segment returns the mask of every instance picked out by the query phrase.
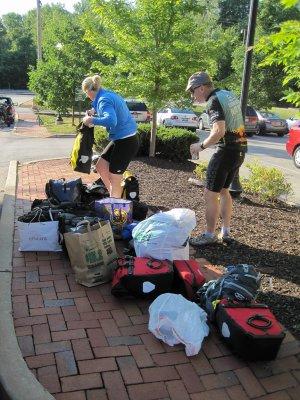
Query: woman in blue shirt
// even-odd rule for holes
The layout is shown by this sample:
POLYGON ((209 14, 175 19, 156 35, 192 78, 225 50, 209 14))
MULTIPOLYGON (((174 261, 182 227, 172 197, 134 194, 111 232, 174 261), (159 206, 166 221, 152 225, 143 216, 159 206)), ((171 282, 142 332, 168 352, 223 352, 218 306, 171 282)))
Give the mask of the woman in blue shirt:
POLYGON ((83 118, 84 125, 99 125, 105 127, 111 141, 102 153, 100 158, 96 166, 97 171, 100 175, 110 194, 110 197, 121 198, 122 192, 121 184, 123 173, 126 169, 138 150, 137 124, 132 117, 124 99, 116 93, 102 88, 101 83, 101 78, 98 74, 90 77, 85 78, 82 83, 82 89, 91 100, 96 115, 88 115, 83 118))

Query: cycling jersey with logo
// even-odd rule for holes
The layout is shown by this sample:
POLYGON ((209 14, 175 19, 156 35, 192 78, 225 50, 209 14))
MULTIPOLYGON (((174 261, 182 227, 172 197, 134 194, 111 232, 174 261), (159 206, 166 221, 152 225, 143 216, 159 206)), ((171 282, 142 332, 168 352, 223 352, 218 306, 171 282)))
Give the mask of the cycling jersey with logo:
POLYGON ((225 121, 225 135, 218 143, 218 147, 233 148, 247 152, 247 141, 243 119, 240 105, 238 100, 232 92, 226 90, 216 89, 207 97, 207 108, 206 110, 209 117, 210 125, 218 121, 225 121))

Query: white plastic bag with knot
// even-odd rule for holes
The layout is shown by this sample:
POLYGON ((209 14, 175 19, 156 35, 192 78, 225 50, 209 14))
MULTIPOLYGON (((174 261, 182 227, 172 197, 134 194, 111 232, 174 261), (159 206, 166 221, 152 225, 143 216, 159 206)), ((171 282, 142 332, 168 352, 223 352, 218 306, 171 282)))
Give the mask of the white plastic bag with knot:
POLYGON ((177 208, 166 212, 161 212, 153 215, 145 220, 140 222, 133 230, 132 233, 136 255, 140 257, 150 257, 161 260, 167 259, 171 261, 176 260, 189 259, 189 247, 188 240, 192 230, 196 227, 196 220, 195 213, 193 210, 182 208, 177 208))
POLYGON ((157 297, 151 304, 149 308, 150 317, 148 327, 151 332, 159 339, 171 346, 181 343, 185 344, 185 351, 187 356, 195 356, 200 350, 203 340, 209 333, 209 328, 206 322, 207 318, 206 312, 200 307, 196 303, 186 300, 182 295, 169 293, 165 293, 157 297))

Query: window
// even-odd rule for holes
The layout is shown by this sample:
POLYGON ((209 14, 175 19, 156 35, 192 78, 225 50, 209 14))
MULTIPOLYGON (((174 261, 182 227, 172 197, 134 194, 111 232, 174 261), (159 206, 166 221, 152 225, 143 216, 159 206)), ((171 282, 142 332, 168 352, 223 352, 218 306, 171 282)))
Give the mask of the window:
POLYGON ((179 113, 190 114, 194 114, 194 112, 192 110, 186 109, 172 108, 171 111, 173 113, 179 113))
POLYGON ((147 112, 148 110, 146 104, 142 102, 126 101, 126 103, 130 111, 140 111, 147 112))

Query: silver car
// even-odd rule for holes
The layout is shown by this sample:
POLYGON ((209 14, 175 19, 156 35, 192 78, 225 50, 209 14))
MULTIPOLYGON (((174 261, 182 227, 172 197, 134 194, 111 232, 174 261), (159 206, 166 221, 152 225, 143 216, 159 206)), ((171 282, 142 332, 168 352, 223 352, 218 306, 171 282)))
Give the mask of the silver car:
POLYGON ((270 112, 260 111, 256 111, 258 117, 259 127, 259 133, 261 134, 270 133, 274 133, 281 137, 288 133, 289 129, 286 120, 281 118, 275 114, 270 112))

